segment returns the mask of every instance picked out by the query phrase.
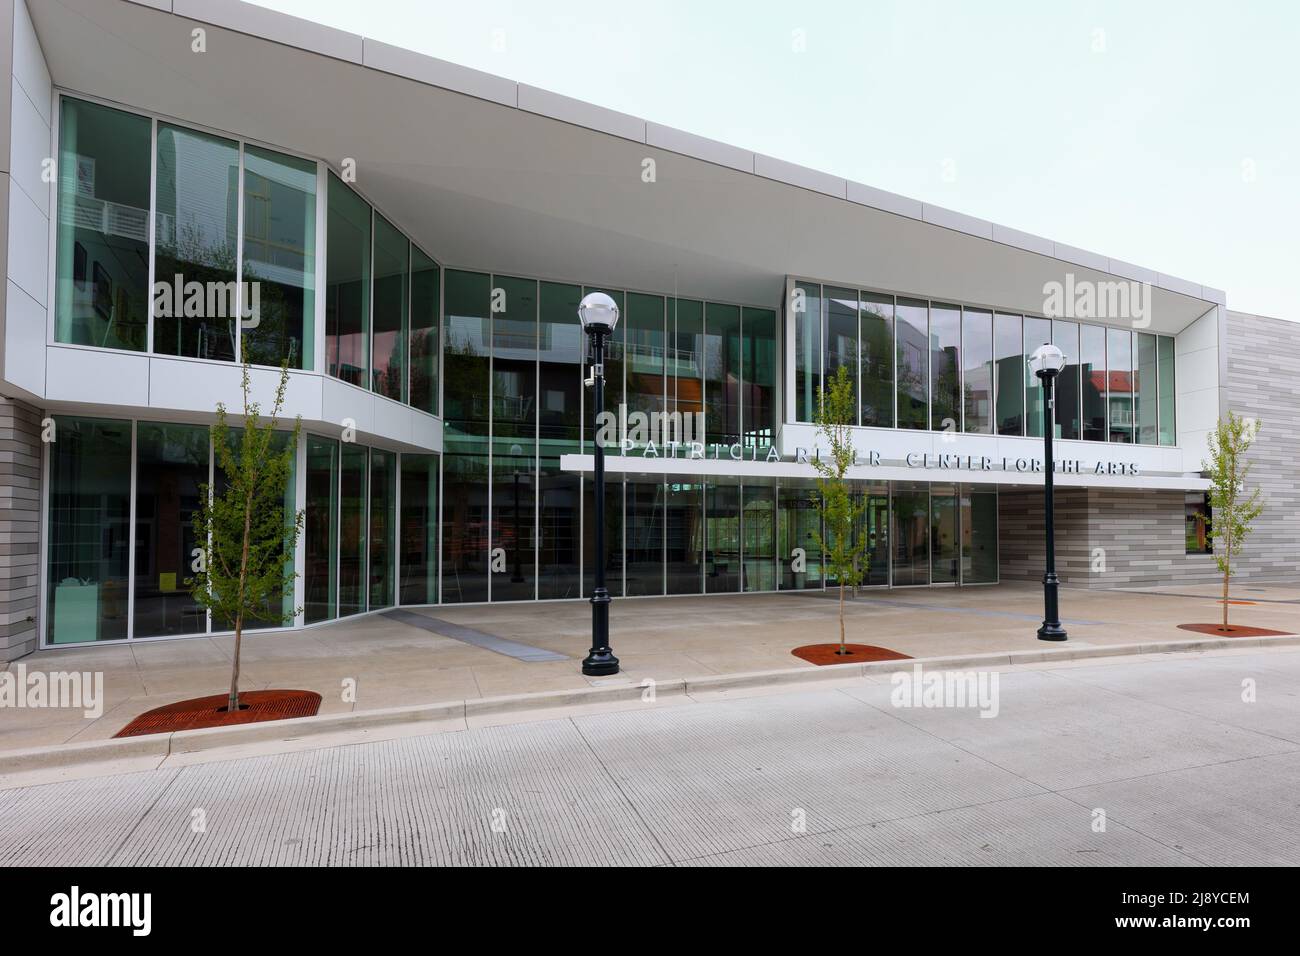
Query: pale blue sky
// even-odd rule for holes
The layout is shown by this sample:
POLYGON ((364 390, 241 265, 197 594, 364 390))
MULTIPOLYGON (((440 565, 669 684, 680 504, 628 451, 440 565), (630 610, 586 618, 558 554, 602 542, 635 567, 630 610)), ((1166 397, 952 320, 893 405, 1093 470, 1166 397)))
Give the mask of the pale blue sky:
POLYGON ((1231 308, 1300 320, 1300 285, 1296 282, 1300 219, 1300 4, 1287 0, 1268 2, 1081 2, 1030 0, 976 2, 723 2, 712 0, 648 3, 582 0, 512 3, 489 0, 254 0, 273 8, 764 153, 1225 290, 1231 308))

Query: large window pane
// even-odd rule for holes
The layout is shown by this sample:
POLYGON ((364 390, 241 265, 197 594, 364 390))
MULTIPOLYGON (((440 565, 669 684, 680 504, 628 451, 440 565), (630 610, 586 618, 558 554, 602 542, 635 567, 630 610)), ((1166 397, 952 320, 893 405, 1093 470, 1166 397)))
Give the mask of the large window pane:
POLYGON ((997 506, 997 492, 992 490, 980 490, 963 486, 961 501, 962 559, 962 584, 991 583, 998 581, 997 506))
POLYGON ((331 173, 327 197, 326 334, 326 361, 329 374, 363 388, 367 387, 369 371, 369 324, 371 285, 371 207, 331 173))
POLYGON ((1106 331, 1102 326, 1083 325, 1080 330, 1081 342, 1082 422, 1082 439, 1090 441, 1107 441, 1106 402, 1106 331))
POLYGON ((393 452, 371 449, 370 458, 371 471, 369 529, 369 609, 388 607, 394 604, 396 550, 394 544, 396 505, 396 456, 393 452))
POLYGON ((934 485, 931 489, 930 501, 931 505, 931 584, 957 583, 959 579, 960 542, 958 535, 958 502, 954 487, 949 485, 934 485))
POLYGON ((1136 336, 1136 374, 1134 378, 1134 398, 1137 416, 1138 440, 1143 444, 1157 444, 1158 439, 1157 374, 1157 343, 1155 334, 1138 332, 1136 336))
POLYGON ((668 594, 700 594, 703 583, 702 564, 703 540, 702 486, 698 484, 671 482, 666 485, 666 586, 668 594))
POLYGON ((535 484, 533 478, 536 451, 537 407, 537 283, 533 280, 496 276, 494 280, 494 300, 498 305, 492 321, 493 454, 492 549, 505 560, 493 566, 491 600, 533 599, 535 578, 534 551, 535 484))
POLYGON ((488 490, 491 364, 489 343, 491 280, 488 275, 447 269, 444 274, 444 437, 443 578, 441 590, 443 602, 479 602, 488 600, 489 542, 488 490))
POLYGON ((342 443, 341 449, 339 545, 338 614, 341 617, 366 611, 367 551, 368 536, 367 527, 369 466, 367 448, 350 443, 342 443))
POLYGON ((155 296, 153 350, 158 353, 229 361, 235 357, 237 314, 236 273, 239 175, 239 150, 237 142, 212 135, 159 123, 157 137, 155 284, 171 284, 172 294, 155 296))
POLYGON ((206 611, 194 602, 185 581, 190 576, 194 549, 200 546, 195 534, 194 517, 201 501, 200 486, 209 482, 209 430, 206 426, 142 423, 137 424, 137 456, 134 615, 134 637, 147 637, 201 633, 206 630, 206 611))
POLYGON ((1176 445, 1176 400, 1175 377, 1175 339, 1168 336, 1159 336, 1158 343, 1159 408, 1159 445, 1176 445))
POLYGON ((410 403, 415 409, 438 415, 439 337, 438 333, 439 295, 440 278, 437 263, 412 244, 411 259, 410 377, 410 403))
POLYGON ((47 550, 49 593, 47 638, 50 643, 61 644, 126 638, 129 547, 129 503, 131 476, 131 422, 55 417, 55 441, 49 445, 49 513, 47 550))
POLYGON ((244 308, 245 319, 242 330, 250 360, 256 364, 279 366, 286 361, 291 369, 313 369, 315 342, 315 261, 317 164, 248 145, 244 153, 244 233, 242 279, 250 301, 244 308))
POLYGON ((773 442, 775 432, 776 410, 775 384, 776 380, 776 312, 769 309, 745 308, 743 312, 743 339, 744 349, 742 378, 745 395, 742 412, 745 446, 750 447, 766 447, 773 442))
POLYGON ((374 244, 374 289, 371 384, 371 390, 395 401, 406 402, 406 353, 409 320, 409 243, 405 236, 381 216, 376 214, 374 244))
POLYGON ((899 428, 923 429, 929 428, 929 350, 928 307, 927 302, 900 298, 896 306, 896 319, 897 420, 899 428))
POLYGON ((963 352, 962 357, 964 372, 963 399, 966 432, 988 434, 993 433, 993 418, 994 382, 992 313, 984 310, 964 309, 962 319, 963 352))
POLYGON ((707 302, 705 318, 704 357, 706 415, 706 435, 709 442, 734 443, 740 441, 740 307, 707 302))
POLYGON ((861 386, 860 407, 860 423, 865 426, 894 427, 894 301, 892 296, 863 292, 859 301, 861 386))
POLYGON ((665 515, 664 485, 662 481, 645 479, 635 480, 629 479, 627 483, 626 576, 626 592, 628 596, 645 595, 659 595, 664 593, 664 549, 665 515))
MULTIPOLYGON (((665 388, 664 379, 665 307, 663 298, 639 293, 629 293, 627 297, 626 332, 627 362, 627 405, 629 411, 639 411, 647 414, 665 411, 665 388)), ((659 443, 662 434, 650 436, 659 443)))
POLYGON ((580 451, 584 341, 577 312, 582 290, 577 286, 542 281, 539 291, 540 320, 538 337, 540 468, 538 478, 538 597, 545 599, 571 598, 580 595, 579 567, 580 553, 581 488, 578 474, 560 471, 560 456, 580 451))
POLYGON ((1132 344, 1133 333, 1127 330, 1107 329, 1109 436, 1110 442, 1131 443, 1135 440, 1134 426, 1135 422, 1132 344))
POLYGON ((672 410, 679 412, 684 421, 688 415, 699 417, 691 419, 693 440, 702 441, 704 404, 703 381, 704 356, 703 329, 704 304, 700 301, 681 299, 670 300, 670 321, 674 323, 673 346, 669 360, 667 385, 672 410))
MULTIPOLYGON (((1029 368, 1027 361, 1022 361, 1020 372, 1026 394, 1026 435, 1038 437, 1043 437, 1044 394, 1041 381, 1029 368)), ((1027 316, 1024 320, 1024 356, 1028 357, 1040 346, 1051 342, 1051 320, 1027 316)))
POLYGON ((930 561, 931 521, 928 485, 897 482, 892 485, 892 582, 894 586, 926 585, 930 583, 930 561))
POLYGON ((332 439, 308 435, 306 439, 306 495, 304 525, 305 566, 302 570, 304 582, 304 619, 307 624, 337 617, 337 576, 339 465, 339 443, 332 439))
POLYGON ((774 487, 763 485, 747 485, 742 488, 742 523, 744 542, 743 591, 771 591, 776 589, 776 503, 774 487))
POLYGON ((938 431, 960 432, 962 405, 960 379, 961 360, 960 355, 961 323, 961 308, 956 306, 933 304, 931 308, 930 344, 931 354, 931 373, 933 381, 933 397, 931 411, 931 429, 938 431))
POLYGON ((434 454, 403 454, 401 458, 400 587, 400 604, 432 604, 437 602, 438 482, 438 456, 434 454))
POLYGON ((55 337, 57 342, 141 351, 147 348, 149 296, 148 281, 148 220, 150 204, 150 156, 151 122, 148 118, 64 97, 60 109, 55 315, 55 337))
POLYGON ((818 589, 823 588, 821 550, 818 540, 821 522, 820 514, 812 497, 815 491, 812 485, 782 485, 778 489, 780 554, 783 573, 779 588, 786 590, 818 589))
POLYGON ((854 400, 852 405, 856 411, 858 390, 858 302, 856 290, 826 286, 823 290, 823 310, 826 334, 826 351, 824 371, 828 383, 838 374, 839 367, 846 367, 852 384, 854 400))
POLYGON ((886 586, 890 583, 889 524, 889 496, 887 487, 873 488, 867 495, 863 519, 867 543, 866 557, 867 565, 863 583, 868 586, 886 586))
POLYGON ((1080 361, 1079 328, 1078 323, 1059 320, 1053 320, 1052 341, 1062 351, 1065 363, 1058 375, 1055 385, 1055 437, 1066 439, 1080 439, 1080 361))
POLYGON ((705 501, 706 530, 705 581, 707 593, 734 592, 740 590, 740 489, 738 485, 711 483, 706 484, 705 501))
POLYGON ((794 368, 795 420, 801 422, 813 422, 816 414, 817 399, 821 386, 822 339, 821 330, 822 321, 821 286, 809 283, 795 283, 790 305, 794 323, 794 368))
POLYGON ((1020 316, 997 313, 995 317, 994 334, 995 338, 997 433, 1001 435, 1022 435, 1024 431, 1025 398, 1022 320, 1020 316))

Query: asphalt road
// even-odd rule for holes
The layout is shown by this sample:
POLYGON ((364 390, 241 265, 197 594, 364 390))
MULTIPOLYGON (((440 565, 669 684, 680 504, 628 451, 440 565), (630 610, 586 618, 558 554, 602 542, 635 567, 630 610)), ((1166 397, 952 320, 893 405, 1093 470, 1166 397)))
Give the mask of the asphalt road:
POLYGON ((583 864, 1300 865, 1300 649, 1280 649, 1237 654, 1136 658, 1003 672, 997 684, 997 716, 981 717, 977 708, 895 706, 889 680, 815 691, 686 703, 188 766, 0 791, 0 865, 46 864, 181 865, 583 864))

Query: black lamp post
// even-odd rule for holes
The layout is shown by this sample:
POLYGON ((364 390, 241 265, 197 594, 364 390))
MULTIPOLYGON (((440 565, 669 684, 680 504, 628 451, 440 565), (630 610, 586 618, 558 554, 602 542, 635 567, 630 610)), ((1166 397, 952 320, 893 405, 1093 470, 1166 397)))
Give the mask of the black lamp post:
POLYGON ((1054 469, 1053 448, 1054 424, 1054 380, 1064 365, 1064 355, 1058 347, 1044 343, 1028 359, 1029 367, 1041 381, 1044 395, 1043 412, 1045 494, 1046 568, 1043 580, 1045 612, 1043 624, 1037 631, 1037 639, 1047 641, 1066 641, 1068 636, 1059 619, 1059 604, 1058 597, 1059 583, 1055 568, 1054 543, 1054 469))
POLYGON ((619 673, 619 662, 612 652, 609 641, 609 608, 611 600, 606 586, 604 450, 599 440, 600 417, 604 404, 604 373, 603 366, 605 339, 612 334, 619 317, 618 307, 610 296, 597 292, 582 298, 578 311, 582 327, 589 337, 591 346, 591 373, 586 383, 593 388, 592 438, 594 450, 595 578, 592 596, 592 646, 582 664, 582 674, 589 676, 608 676, 619 673))

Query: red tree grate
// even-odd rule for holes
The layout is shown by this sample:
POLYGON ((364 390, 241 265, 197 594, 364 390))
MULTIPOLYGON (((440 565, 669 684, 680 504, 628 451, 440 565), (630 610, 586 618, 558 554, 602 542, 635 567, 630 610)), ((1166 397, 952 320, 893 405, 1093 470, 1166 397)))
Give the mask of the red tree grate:
POLYGON ((841 646, 837 643, 800 646, 791 651, 793 655, 816 665, 826 665, 891 660, 912 659, 911 656, 883 647, 859 644, 846 644, 847 655, 838 654, 841 646))
POLYGON ((232 713, 225 710, 229 695, 223 694, 181 701, 150 710, 136 717, 115 736, 119 738, 192 729, 208 728, 312 716, 317 714, 322 699, 319 693, 300 690, 260 690, 240 693, 241 709, 232 713))
POLYGON ((1271 629, 1238 625, 1230 625, 1226 631, 1218 624, 1183 624, 1177 626, 1181 629, 1222 637, 1250 637, 1283 636, 1291 633, 1271 629))

